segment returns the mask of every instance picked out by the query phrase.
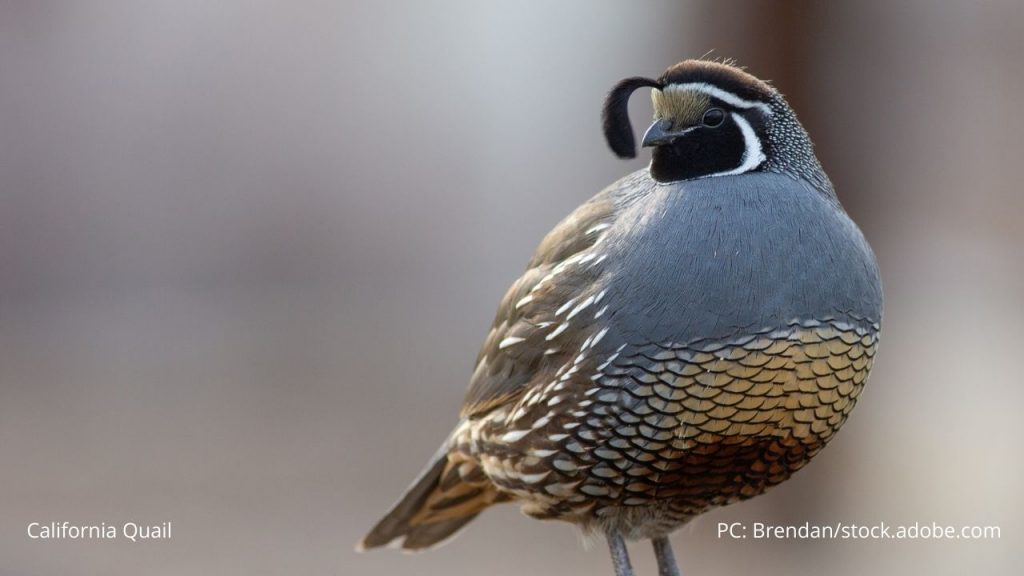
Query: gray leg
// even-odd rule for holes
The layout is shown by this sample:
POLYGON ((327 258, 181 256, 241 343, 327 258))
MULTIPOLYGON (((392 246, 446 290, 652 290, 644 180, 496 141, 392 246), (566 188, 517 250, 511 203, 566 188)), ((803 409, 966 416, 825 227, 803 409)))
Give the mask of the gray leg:
POLYGON ((663 536, 652 540, 659 570, 659 576, 681 576, 675 560, 671 545, 667 537, 663 536))
POLYGON ((619 532, 609 532, 607 536, 608 541, 616 576, 633 576, 633 571, 624 540, 619 532))

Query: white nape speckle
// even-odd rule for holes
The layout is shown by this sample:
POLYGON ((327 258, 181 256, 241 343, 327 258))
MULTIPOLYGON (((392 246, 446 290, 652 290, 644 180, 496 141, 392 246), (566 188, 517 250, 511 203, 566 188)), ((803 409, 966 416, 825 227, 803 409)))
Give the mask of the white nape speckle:
POLYGON ((531 302, 532 302, 533 298, 532 294, 528 294, 515 303, 515 308, 517 309, 531 302))
POLYGON ((544 355, 552 355, 558 353, 560 349, 556 348, 549 348, 544 351, 544 355))
POLYGON ((612 225, 609 223, 602 223, 594 226, 590 228, 585 231, 585 235, 587 235, 604 230, 610 227, 612 225))
POLYGON ((562 433, 553 434, 548 436, 548 440, 556 443, 561 441, 567 438, 569 434, 562 433))
POLYGON ((498 348, 503 349, 516 344, 522 342, 526 339, 521 337, 510 336, 505 338, 499 343, 498 348))
POLYGON ((553 339, 563 332, 568 328, 569 324, 567 323, 563 323, 553 331, 546 336, 544 340, 549 341, 553 339))
POLYGON ((607 333, 609 329, 606 327, 601 330, 595 335, 593 340, 590 344, 590 347, 596 346, 607 333))
POLYGON ((563 396, 555 395, 548 400, 546 404, 549 407, 555 406, 563 400, 563 396))
POLYGON ((555 454, 558 451, 550 449, 533 449, 529 451, 529 455, 535 456, 539 458, 545 458, 555 454))
POLYGON ((600 309, 594 316, 595 319, 599 318, 607 311, 609 306, 607 305, 606 305, 600 309))
POLYGON ((500 441, 504 443, 512 443, 517 441, 521 439, 531 432, 531 430, 514 430, 508 432, 501 436, 500 441))
POLYGON ((607 293, 607 289, 604 289, 599 292, 595 297, 594 302, 595 305, 599 303, 607 293))

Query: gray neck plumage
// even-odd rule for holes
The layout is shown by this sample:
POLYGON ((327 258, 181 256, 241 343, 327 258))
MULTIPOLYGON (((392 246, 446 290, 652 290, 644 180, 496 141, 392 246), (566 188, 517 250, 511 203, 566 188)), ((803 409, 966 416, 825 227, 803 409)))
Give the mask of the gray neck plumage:
POLYGON ((768 149, 767 159, 764 167, 765 171, 774 172, 805 180, 832 200, 838 201, 832 184, 814 153, 813 144, 791 108, 786 103, 779 94, 768 103, 772 110, 771 126, 768 132, 768 149))

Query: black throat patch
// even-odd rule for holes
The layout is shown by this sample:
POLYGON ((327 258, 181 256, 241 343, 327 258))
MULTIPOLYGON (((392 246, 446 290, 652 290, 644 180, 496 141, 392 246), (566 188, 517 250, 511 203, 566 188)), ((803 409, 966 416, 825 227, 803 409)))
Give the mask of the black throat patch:
POLYGON ((729 171, 738 167, 742 163, 746 148, 744 137, 740 129, 730 117, 723 125, 717 128, 698 127, 674 143, 655 147, 653 151, 650 171, 653 178, 660 182, 669 182, 687 180, 729 171))

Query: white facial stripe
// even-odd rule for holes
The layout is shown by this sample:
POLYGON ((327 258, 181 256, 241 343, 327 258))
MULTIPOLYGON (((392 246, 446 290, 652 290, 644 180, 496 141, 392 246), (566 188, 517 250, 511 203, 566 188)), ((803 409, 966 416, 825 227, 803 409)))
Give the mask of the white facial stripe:
POLYGON ((737 167, 731 170, 708 175, 709 176, 721 176, 741 174, 749 171, 755 168, 766 160, 760 140, 747 120, 737 113, 731 113, 732 118, 739 128, 743 136, 745 145, 745 150, 741 164, 737 167))
POLYGON ((737 108, 747 109, 756 108, 768 115, 773 114, 770 108, 766 103, 746 100, 732 93, 710 84, 706 83, 683 83, 681 84, 672 84, 664 88, 663 91, 684 90, 689 90, 698 91, 708 95, 737 108))

